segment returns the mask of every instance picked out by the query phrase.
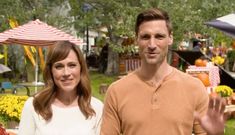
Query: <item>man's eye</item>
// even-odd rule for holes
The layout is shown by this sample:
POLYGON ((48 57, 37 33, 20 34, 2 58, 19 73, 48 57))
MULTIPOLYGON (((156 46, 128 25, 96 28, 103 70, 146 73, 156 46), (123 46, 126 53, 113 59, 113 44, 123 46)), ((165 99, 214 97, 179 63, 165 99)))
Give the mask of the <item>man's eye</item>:
POLYGON ((143 40, 149 39, 150 36, 148 35, 142 35, 141 34, 140 39, 145 39, 143 40))
POLYGON ((154 38, 158 39, 162 39, 166 37, 165 35, 158 34, 154 36, 156 37, 154 38))

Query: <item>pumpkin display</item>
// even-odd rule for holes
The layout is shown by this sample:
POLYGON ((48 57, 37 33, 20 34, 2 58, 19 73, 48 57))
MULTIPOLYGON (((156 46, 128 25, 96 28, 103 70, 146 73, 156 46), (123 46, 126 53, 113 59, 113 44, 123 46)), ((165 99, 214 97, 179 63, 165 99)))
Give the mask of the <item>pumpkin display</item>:
POLYGON ((208 62, 205 58, 202 62, 202 66, 205 67, 206 67, 208 62))
POLYGON ((202 72, 202 73, 197 74, 197 78, 201 80, 205 87, 206 87, 210 86, 210 82, 209 75, 206 73, 202 72))
POLYGON ((201 67, 205 67, 207 64, 208 62, 205 58, 204 60, 199 58, 197 59, 196 59, 194 64, 196 65, 194 66, 201 67))

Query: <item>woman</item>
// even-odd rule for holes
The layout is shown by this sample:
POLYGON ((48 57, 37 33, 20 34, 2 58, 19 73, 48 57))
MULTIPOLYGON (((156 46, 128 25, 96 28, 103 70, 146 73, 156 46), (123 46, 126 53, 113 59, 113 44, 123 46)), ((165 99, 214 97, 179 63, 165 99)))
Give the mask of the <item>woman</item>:
POLYGON ((19 128, 19 135, 94 135, 99 134, 100 127, 100 123, 102 112, 103 106, 102 102, 95 98, 91 96, 91 88, 86 64, 82 54, 78 46, 74 44, 67 41, 61 41, 50 47, 48 52, 46 66, 44 72, 43 72, 45 84, 45 88, 34 96, 28 99, 25 104, 23 109, 20 123, 19 128))

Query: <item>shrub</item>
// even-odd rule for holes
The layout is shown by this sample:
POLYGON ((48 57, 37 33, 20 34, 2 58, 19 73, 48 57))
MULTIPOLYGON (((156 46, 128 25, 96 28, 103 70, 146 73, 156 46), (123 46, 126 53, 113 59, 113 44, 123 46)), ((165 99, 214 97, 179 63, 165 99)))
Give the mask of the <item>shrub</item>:
POLYGON ((28 96, 24 96, 10 95, 5 95, 0 97, 0 114, 4 119, 4 121, 15 121, 19 122, 20 120, 22 110, 25 102, 28 98, 28 96))

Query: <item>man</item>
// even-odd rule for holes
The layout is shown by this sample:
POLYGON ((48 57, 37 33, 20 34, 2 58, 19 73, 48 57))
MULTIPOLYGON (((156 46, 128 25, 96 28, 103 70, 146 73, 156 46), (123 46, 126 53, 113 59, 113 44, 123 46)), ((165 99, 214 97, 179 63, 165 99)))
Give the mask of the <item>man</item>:
POLYGON ((135 71, 129 74, 125 77, 115 82, 109 87, 106 95, 103 116, 103 121, 101 127, 101 135, 173 135, 190 135, 193 133, 197 135, 205 135, 207 130, 209 135, 218 135, 223 134, 224 122, 223 116, 224 104, 218 99, 214 100, 210 100, 208 109, 208 104, 209 98, 204 86, 199 80, 170 66, 167 62, 166 56, 168 51, 168 47, 173 43, 172 26, 168 15, 165 11, 158 9, 149 9, 139 14, 137 18, 135 30, 136 34, 136 41, 139 47, 139 52, 141 59, 141 67, 135 71))

